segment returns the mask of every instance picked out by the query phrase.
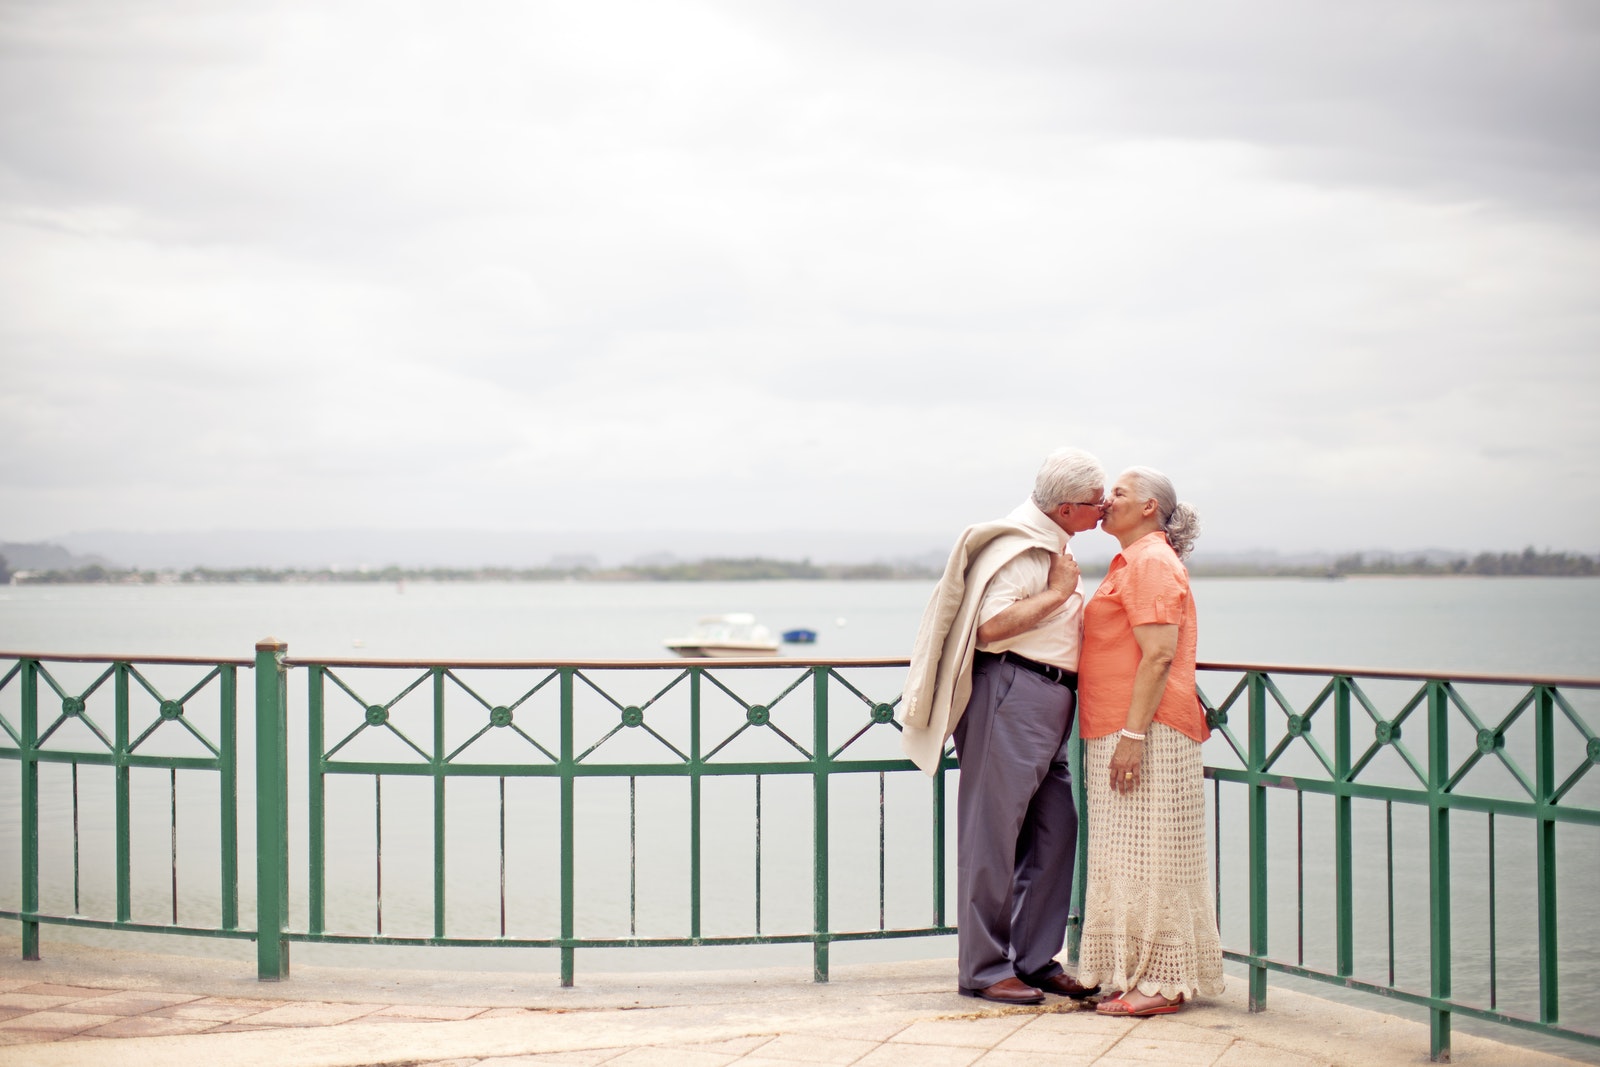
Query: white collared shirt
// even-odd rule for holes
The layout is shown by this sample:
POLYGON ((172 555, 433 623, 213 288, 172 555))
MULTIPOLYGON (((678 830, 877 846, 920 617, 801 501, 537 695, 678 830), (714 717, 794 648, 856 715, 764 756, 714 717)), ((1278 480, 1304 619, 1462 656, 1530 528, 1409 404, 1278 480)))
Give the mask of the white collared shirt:
MULTIPOLYGON (((998 642, 977 645, 978 650, 986 652, 1012 651, 1032 660, 1074 671, 1078 668, 1085 598, 1081 575, 1077 587, 1062 606, 1048 616, 1035 628, 998 642)), ((1030 549, 1004 565, 986 587, 979 613, 979 625, 988 621, 1015 602, 1045 590, 1048 582, 1049 556, 1043 549, 1030 549)), ((1017 507, 1007 519, 1052 536, 1063 554, 1072 559, 1069 536, 1029 499, 1017 507)))

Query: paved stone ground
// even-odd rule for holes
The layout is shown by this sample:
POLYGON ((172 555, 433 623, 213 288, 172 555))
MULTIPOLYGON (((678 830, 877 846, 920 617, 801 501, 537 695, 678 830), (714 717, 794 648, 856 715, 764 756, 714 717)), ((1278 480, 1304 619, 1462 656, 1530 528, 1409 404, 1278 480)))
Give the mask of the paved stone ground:
MULTIPOLYGON (((1267 1013, 1248 1013, 1239 979, 1223 997, 1198 1003, 1173 1016, 1134 1020, 1104 1017, 1057 997, 1040 1008, 1007 1008, 955 995, 949 960, 835 968, 833 980, 820 986, 796 969, 594 976, 563 990, 544 974, 375 971, 297 966, 286 983, 258 983, 249 964, 48 944, 44 961, 23 962, 15 937, 0 937, 0 1065, 171 1067, 355 1067, 506 1067, 537 1064, 773 1067, 800 1064, 939 1067, 1150 1067, 1242 1067, 1427 1063, 1428 1030, 1421 1024, 1273 988, 1267 1013)), ((1545 1067, 1574 1062, 1516 1047, 1517 1032, 1506 1031, 1506 1044, 1456 1034, 1454 1062, 1499 1067, 1545 1067)))

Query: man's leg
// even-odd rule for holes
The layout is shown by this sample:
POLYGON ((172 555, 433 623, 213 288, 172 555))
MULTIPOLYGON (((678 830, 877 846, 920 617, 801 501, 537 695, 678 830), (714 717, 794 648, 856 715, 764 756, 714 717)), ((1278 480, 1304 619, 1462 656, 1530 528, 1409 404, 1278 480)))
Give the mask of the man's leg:
POLYGON ((1069 733, 1074 695, 1066 690, 1068 699, 1065 730, 1048 769, 1028 809, 1017 844, 1015 892, 1011 934, 1016 973, 1026 979, 1040 980, 1063 971, 1056 958, 1062 947, 1071 910, 1071 893, 1078 837, 1078 815, 1073 796, 1067 737, 1069 733))
POLYGON ((1036 675, 1007 664, 992 664, 975 671, 973 694, 955 735, 959 762, 957 883, 959 979, 962 988, 981 989, 1016 975, 1012 959, 1014 878, 1018 837, 1031 802, 1060 743, 1063 718, 1057 687, 1036 675))

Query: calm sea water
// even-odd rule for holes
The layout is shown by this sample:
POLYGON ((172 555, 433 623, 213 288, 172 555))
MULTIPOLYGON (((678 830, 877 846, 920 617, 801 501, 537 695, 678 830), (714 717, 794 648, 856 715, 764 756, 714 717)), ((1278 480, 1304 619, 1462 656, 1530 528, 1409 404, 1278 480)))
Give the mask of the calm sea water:
MULTIPOLYGON (((458 659, 662 659, 662 640, 686 632, 699 615, 748 610, 774 630, 813 628, 819 641, 796 652, 823 657, 905 657, 930 586, 927 582, 774 582, 766 583, 546 583, 0 587, 0 650, 248 658, 260 637, 277 636, 297 658, 458 659)), ((1348 580, 1196 580, 1201 660, 1557 676, 1600 676, 1600 580, 1490 579, 1352 579, 1348 580)), ((686 901, 682 782, 640 780, 631 798, 625 782, 580 782, 581 934, 682 934, 686 901), (638 881, 628 881, 629 850, 638 856, 638 881), (630 817, 639 828, 636 845, 626 837, 630 817)), ((769 775, 758 799, 748 783, 708 783, 707 933, 749 931, 760 849, 762 930, 805 929, 809 924, 809 796, 803 782, 769 775)), ((1496 881, 1497 997, 1504 1008, 1528 1011, 1537 976, 1517 946, 1531 931, 1532 839, 1524 828, 1502 818, 1491 869, 1486 825, 1460 813, 1452 826, 1457 957, 1476 959, 1486 951, 1489 876, 1496 881)), ((1304 868, 1297 861, 1295 801, 1273 795, 1272 950, 1278 957, 1331 964, 1327 812, 1315 797, 1306 800, 1304 868)), ((488 780, 450 785, 450 929, 493 936, 498 929, 498 796, 488 780)), ((383 780, 385 933, 429 933, 432 921, 428 787, 391 776, 383 780)), ((330 928, 370 933, 377 908, 374 785, 363 778, 330 785, 330 928)), ((1561 830, 1564 1019, 1594 1027, 1600 1014, 1571 992, 1600 985, 1600 833, 1561 830)), ((511 783, 507 799, 511 933, 551 934, 554 834, 544 783, 511 783)), ((135 773, 135 917, 170 922, 171 784, 164 772, 135 773)), ((895 860, 884 908, 890 923, 927 923, 925 798, 896 795, 927 788, 920 780, 891 785, 886 831, 895 860)), ((1389 816, 1375 804, 1358 811, 1358 975, 1379 982, 1387 979, 1390 906, 1383 887, 1389 816)), ((1425 981, 1428 921, 1425 865, 1410 862, 1426 833, 1419 813, 1396 807, 1396 973, 1401 983, 1425 981)), ((216 797, 183 784, 178 799, 182 921, 207 921, 215 904, 216 797)), ((83 913, 112 911, 110 776, 84 767, 79 782, 83 845, 77 861, 83 913)), ((295 946, 301 962, 555 969, 553 954, 541 951, 427 950, 295 946)), ((767 948, 580 952, 579 970, 806 964, 809 949, 767 948)), ((835 854, 877 855, 877 777, 835 784, 835 854)), ((835 861, 835 926, 875 927, 880 906, 874 863, 835 861)), ((835 961, 954 954, 953 942, 935 940, 835 946, 835 961)), ((1224 863, 1222 919, 1225 944, 1243 947, 1246 890, 1241 870, 1224 863)), ((71 900, 74 863, 67 834, 45 842, 46 901, 71 900)), ((0 821, 0 906, 17 907, 15 818, 0 821)), ((63 768, 46 768, 45 817, 71 824, 71 784, 63 768)), ((248 945, 146 937, 140 948, 250 956, 248 945)), ((1220 827, 1228 851, 1241 846, 1244 805, 1223 794, 1220 827)), ((16 812, 16 764, 0 760, 0 810, 16 812)), ((875 700, 897 695, 904 671, 885 668, 871 678, 875 700)), ((199 678, 153 669, 149 676, 170 695, 199 678)), ((1468 695, 1494 723, 1506 713, 1492 690, 1468 695)), ((94 932, 51 927, 45 937, 122 944, 94 932)), ((304 917, 303 839, 294 866, 297 925, 304 917)), ((1458 970, 1456 989, 1475 990, 1488 979, 1476 968, 1458 970)), ((91 668, 52 667, 65 683, 88 684, 91 668)), ((1309 750, 1294 751, 1282 766, 1292 772, 1313 770, 1309 750)), ((16 683, 0 691, 0 715, 15 716, 16 683)), ((304 742, 293 723, 295 775, 303 782, 304 742)), ((1207 745, 1209 760, 1229 761, 1219 736, 1207 745)), ((241 786, 241 825, 251 821, 248 781, 241 786)), ((291 715, 303 715, 303 687, 294 687, 291 715)), ((295 784, 296 819, 303 818, 304 785, 295 784)), ((1405 767, 1373 768, 1404 783, 1405 767)))

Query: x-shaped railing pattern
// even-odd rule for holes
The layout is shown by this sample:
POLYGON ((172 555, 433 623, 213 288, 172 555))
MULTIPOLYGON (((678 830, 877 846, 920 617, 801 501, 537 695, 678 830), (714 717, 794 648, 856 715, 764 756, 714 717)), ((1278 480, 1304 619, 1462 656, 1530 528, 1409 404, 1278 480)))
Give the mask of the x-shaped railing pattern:
POLYGON ((1425 1006, 1432 1013, 1435 1056, 1447 1056, 1452 1012, 1547 1029, 1600 1044, 1600 1034, 1559 1024, 1556 855, 1554 829, 1559 824, 1600 827, 1600 804, 1576 801, 1575 791, 1600 762, 1600 739, 1568 694, 1600 691, 1600 681, 1585 679, 1560 680, 1218 664, 1202 666, 1201 702, 1213 731, 1239 766, 1209 760, 1207 774, 1216 781, 1215 813, 1220 865, 1222 785, 1243 785, 1249 814, 1250 947, 1228 955, 1250 965, 1252 1000, 1265 998, 1265 976, 1269 968, 1368 989, 1425 1006), (1293 842, 1297 872, 1305 870, 1305 794, 1333 797, 1330 836, 1335 879, 1334 968, 1325 972, 1306 966, 1304 877, 1297 874, 1301 958, 1287 963, 1268 954, 1268 808, 1265 799, 1268 789, 1292 791, 1297 797, 1293 842), (1533 1020, 1505 1012, 1496 1002, 1495 873, 1496 815, 1532 825, 1537 843, 1537 944, 1532 962, 1539 972, 1539 1015, 1533 1020), (1451 995, 1451 813, 1488 817, 1489 1002, 1486 1008, 1451 995), (1353 973, 1352 802, 1382 804, 1387 828, 1388 984, 1365 983, 1353 973), (1430 983, 1426 993, 1406 989, 1395 982, 1395 833, 1392 811, 1397 804, 1424 812, 1426 831, 1418 847, 1425 853, 1431 890, 1430 983), (1492 790, 1474 772, 1491 765, 1501 766, 1515 785, 1512 797, 1492 790), (1285 694, 1281 678, 1315 680, 1315 693, 1299 704, 1285 694), (1509 709, 1497 717, 1479 710, 1494 698, 1478 692, 1509 692, 1509 709), (1212 700, 1204 690, 1216 677, 1233 683, 1221 700, 1212 700), (1386 748, 1397 758, 1378 782, 1369 779, 1386 748), (1381 700, 1372 694, 1378 684, 1402 690, 1381 700), (1532 753, 1531 772, 1512 752, 1532 753))

